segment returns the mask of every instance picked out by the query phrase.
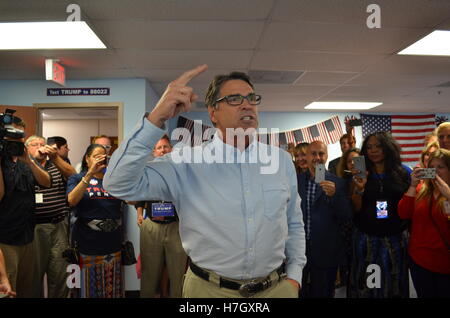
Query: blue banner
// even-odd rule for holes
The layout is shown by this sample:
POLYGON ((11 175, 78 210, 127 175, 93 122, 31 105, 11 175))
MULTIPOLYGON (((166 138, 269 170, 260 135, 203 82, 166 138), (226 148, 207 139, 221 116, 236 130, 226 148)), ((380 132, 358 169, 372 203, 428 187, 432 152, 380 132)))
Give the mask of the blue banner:
POLYGON ((110 88, 48 88, 47 91, 47 96, 109 96, 110 94, 110 88))

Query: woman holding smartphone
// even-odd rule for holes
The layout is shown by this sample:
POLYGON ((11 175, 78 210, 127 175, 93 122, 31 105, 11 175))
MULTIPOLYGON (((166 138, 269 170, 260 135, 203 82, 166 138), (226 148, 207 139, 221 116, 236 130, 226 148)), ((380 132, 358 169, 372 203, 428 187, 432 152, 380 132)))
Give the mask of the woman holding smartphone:
POLYGON ((82 169, 80 174, 73 175, 69 178, 67 186, 68 201, 70 206, 75 208, 77 219, 73 229, 73 240, 80 254, 81 284, 79 298, 123 298, 123 286, 121 256, 122 239, 121 213, 122 201, 110 195, 103 187, 103 178, 106 165, 106 150, 104 146, 97 144, 91 144, 87 149, 82 161, 82 169))
MULTIPOLYGON (((337 287, 342 286, 347 286, 347 295, 348 293, 350 273, 350 267, 352 260, 352 252, 353 224, 352 220, 350 220, 345 222, 341 223, 342 234, 344 238, 345 242, 346 252, 346 261, 344 265, 340 266, 338 274, 339 278, 339 282, 337 283, 337 287)), ((337 176, 344 179, 347 183, 348 189, 349 194, 353 193, 355 185, 354 185, 352 177, 352 170, 354 170, 354 165, 353 158, 359 156, 361 151, 359 148, 351 148, 344 152, 337 166, 336 171, 337 176)))
POLYGON ((413 282, 419 298, 450 297, 450 186, 450 150, 440 149, 430 154, 428 168, 434 168, 436 172, 435 179, 425 179, 421 184, 420 180, 426 175, 424 169, 416 168, 411 175, 411 185, 400 202, 398 209, 401 219, 410 219, 412 223, 408 252, 410 260, 410 269, 413 282))
POLYGON ((367 169, 366 178, 362 178, 356 175, 361 171, 353 170, 354 191, 352 195, 352 200, 354 208, 354 220, 355 230, 353 240, 353 257, 350 280, 349 297, 364 298, 382 298, 409 297, 406 251, 406 233, 407 223, 401 220, 397 212, 397 205, 409 186, 409 174, 411 169, 401 164, 400 155, 400 147, 390 134, 385 132, 378 132, 365 137, 360 154, 364 156, 367 169), (374 285, 370 285, 367 281, 371 281, 374 285))

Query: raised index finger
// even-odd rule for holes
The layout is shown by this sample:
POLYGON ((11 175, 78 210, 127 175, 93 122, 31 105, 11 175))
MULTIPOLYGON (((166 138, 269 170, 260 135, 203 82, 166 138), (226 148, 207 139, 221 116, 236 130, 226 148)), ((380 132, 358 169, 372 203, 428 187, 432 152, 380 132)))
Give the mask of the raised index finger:
POLYGON ((180 85, 185 85, 191 80, 206 70, 209 67, 205 64, 198 66, 195 68, 184 73, 178 78, 174 81, 176 83, 180 85))

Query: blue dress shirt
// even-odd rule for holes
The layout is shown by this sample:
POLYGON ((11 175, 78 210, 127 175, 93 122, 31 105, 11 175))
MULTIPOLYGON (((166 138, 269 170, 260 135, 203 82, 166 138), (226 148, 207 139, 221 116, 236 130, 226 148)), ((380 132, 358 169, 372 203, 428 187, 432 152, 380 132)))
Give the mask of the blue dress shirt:
POLYGON ((222 276, 234 279, 250 279, 264 277, 280 266, 285 259, 288 278, 301 282, 302 269, 306 263, 304 226, 297 186, 296 172, 289 154, 281 149, 254 141, 242 152, 236 148, 226 144, 216 134, 212 140, 196 147, 177 147, 169 154, 149 161, 154 146, 165 132, 143 118, 132 132, 131 136, 123 141, 111 158, 104 180, 104 187, 113 196, 130 201, 165 200, 173 202, 178 212, 180 223, 180 235, 184 249, 193 262, 203 268, 213 271, 222 276), (262 169, 271 157, 272 152, 278 156, 278 172, 271 174, 261 174, 262 169), (179 157, 189 158, 201 158, 202 163, 179 163, 179 157), (263 158, 255 164, 255 158, 263 158), (226 163, 216 163, 221 160, 226 163))

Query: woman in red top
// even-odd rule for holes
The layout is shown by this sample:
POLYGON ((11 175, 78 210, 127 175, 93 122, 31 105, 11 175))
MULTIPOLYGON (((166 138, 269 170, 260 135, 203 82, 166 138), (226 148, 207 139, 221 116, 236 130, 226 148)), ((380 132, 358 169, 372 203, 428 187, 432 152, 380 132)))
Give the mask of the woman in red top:
POLYGON ((411 262, 410 269, 413 282, 419 298, 440 297, 450 297, 450 208, 448 204, 450 200, 450 150, 440 149, 431 154, 428 164, 428 168, 436 168, 436 179, 427 179, 420 185, 420 178, 423 174, 423 168, 416 168, 411 175, 411 185, 399 203, 398 210, 399 216, 404 219, 411 219, 412 223, 410 240, 408 250, 411 262))

